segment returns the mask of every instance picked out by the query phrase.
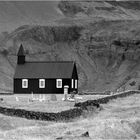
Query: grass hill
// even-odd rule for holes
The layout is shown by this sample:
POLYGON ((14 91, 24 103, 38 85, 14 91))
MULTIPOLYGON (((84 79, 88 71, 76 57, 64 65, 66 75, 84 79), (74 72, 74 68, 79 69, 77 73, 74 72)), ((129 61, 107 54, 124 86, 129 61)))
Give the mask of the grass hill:
POLYGON ((7 25, 7 30, 2 30, 0 37, 0 88, 1 92, 7 92, 12 91, 12 79, 16 64, 16 54, 21 42, 25 48, 27 56, 27 60, 72 60, 76 61, 78 68, 80 90, 104 91, 108 90, 112 91, 130 89, 138 89, 140 84, 140 19, 140 15, 139 2, 115 2, 110 1, 102 2, 92 2, 88 1, 83 2, 67 1, 58 2, 7 2, 2 2, 0 5, 3 9, 2 12, 5 16, 2 18, 4 22, 0 22, 2 29, 7 25), (8 21, 11 17, 12 14, 12 19, 9 23, 8 21), (6 23, 6 25, 2 24, 6 23))
POLYGON ((0 31, 2 32, 6 31, 9 32, 13 31, 18 27, 28 24, 32 25, 35 24, 41 25, 45 25, 51 21, 52 21, 61 17, 63 17, 60 10, 57 7, 58 2, 56 1, 51 1, 53 2, 47 1, 48 2, 33 1, 35 2, 29 1, 0 1, 0 31))

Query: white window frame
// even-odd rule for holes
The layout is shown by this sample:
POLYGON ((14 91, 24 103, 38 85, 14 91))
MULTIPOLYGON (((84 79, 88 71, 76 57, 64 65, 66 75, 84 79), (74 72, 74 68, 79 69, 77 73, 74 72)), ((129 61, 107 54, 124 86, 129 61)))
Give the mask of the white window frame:
POLYGON ((78 80, 75 80, 75 89, 77 89, 78 85, 78 80))
POLYGON ((28 79, 22 79, 22 88, 28 88, 28 79))
POLYGON ((71 82, 71 87, 74 88, 74 79, 72 79, 71 82))
POLYGON ((39 88, 45 88, 45 79, 39 79, 39 88), (41 84, 43 81, 43 85, 41 84))
POLYGON ((62 88, 62 79, 56 79, 56 87, 58 88, 62 88), (61 84, 59 86, 59 81, 61 84))

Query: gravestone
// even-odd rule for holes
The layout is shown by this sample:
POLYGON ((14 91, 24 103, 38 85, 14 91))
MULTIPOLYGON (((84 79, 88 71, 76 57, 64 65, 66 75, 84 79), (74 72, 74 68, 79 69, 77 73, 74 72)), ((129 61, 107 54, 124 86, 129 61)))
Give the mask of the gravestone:
POLYGON ((57 98, 55 94, 51 94, 51 101, 57 101, 57 98))
POLYGON ((0 98, 0 101, 3 101, 3 98, 0 98))
POLYGON ((64 94, 62 100, 65 101, 67 100, 68 92, 68 88, 70 87, 66 85, 65 87, 64 85, 64 94))
POLYGON ((17 102, 19 101, 19 98, 17 96, 15 97, 17 102))

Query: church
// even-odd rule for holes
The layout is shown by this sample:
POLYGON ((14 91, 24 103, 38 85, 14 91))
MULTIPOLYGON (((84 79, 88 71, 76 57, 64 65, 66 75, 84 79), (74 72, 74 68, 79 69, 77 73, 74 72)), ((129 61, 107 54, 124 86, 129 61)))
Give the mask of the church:
POLYGON ((78 77, 76 63, 72 61, 26 61, 26 57, 24 49, 22 45, 22 43, 17 54, 17 64, 13 80, 13 85, 14 93, 17 94, 35 93, 40 94, 63 94, 64 92, 64 88, 67 87, 68 93, 74 91, 78 92, 78 77))

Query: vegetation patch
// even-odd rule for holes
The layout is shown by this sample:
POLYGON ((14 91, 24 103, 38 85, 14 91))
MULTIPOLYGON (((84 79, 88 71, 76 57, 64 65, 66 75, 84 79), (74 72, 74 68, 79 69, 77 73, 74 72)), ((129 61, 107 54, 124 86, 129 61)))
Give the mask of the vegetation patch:
POLYGON ((67 42, 74 41, 78 40, 80 36, 80 32, 82 29, 82 27, 74 25, 72 26, 35 26, 29 29, 27 27, 27 31, 26 29, 24 30, 20 30, 22 31, 16 34, 18 34, 17 37, 19 39, 22 41, 25 41, 29 39, 32 39, 38 42, 45 43, 50 45, 55 43, 58 42, 67 42))

